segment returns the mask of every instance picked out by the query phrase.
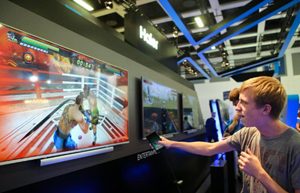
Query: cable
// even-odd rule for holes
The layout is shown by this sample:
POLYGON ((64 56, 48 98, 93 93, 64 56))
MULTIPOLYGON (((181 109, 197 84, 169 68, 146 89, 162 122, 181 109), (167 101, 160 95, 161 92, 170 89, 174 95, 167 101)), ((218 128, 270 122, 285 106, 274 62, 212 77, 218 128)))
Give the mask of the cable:
MULTIPOLYGON (((181 192, 178 182, 179 182, 176 177, 170 163, 165 154, 163 154, 165 159, 166 159, 167 162, 172 174, 174 179, 175 179, 174 183, 176 183, 176 187, 177 187, 179 193, 181 193, 181 192)), ((182 183, 181 181, 180 185, 182 183)))

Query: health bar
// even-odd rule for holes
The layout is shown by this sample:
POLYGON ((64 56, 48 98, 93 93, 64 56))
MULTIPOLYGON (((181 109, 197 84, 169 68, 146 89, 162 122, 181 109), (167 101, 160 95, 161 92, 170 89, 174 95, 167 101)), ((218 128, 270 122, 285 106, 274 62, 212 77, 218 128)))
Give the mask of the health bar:
POLYGON ((106 67, 107 70, 120 74, 120 71, 115 69, 111 67, 106 67))
POLYGON ((27 44, 41 48, 46 50, 50 49, 54 51, 59 52, 59 48, 46 44, 30 38, 23 36, 21 39, 21 41, 27 44))

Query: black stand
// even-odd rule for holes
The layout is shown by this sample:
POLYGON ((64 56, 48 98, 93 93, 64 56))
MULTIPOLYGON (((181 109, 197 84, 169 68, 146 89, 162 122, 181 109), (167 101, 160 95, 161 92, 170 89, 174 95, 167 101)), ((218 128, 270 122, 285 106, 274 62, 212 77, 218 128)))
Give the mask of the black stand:
POLYGON ((211 165, 211 192, 214 193, 228 193, 228 187, 227 168, 227 162, 222 160, 215 160, 211 165))
POLYGON ((231 151, 226 153, 226 157, 228 172, 228 188, 229 192, 236 192, 236 163, 236 153, 235 151, 231 151))

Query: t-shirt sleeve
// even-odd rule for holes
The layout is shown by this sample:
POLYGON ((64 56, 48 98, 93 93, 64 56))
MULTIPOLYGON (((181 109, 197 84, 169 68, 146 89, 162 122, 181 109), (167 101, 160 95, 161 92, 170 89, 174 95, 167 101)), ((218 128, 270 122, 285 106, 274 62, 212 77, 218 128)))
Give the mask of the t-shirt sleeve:
POLYGON ((244 133, 243 130, 240 130, 238 131, 228 138, 226 140, 229 145, 235 149, 239 151, 241 151, 241 146, 244 133))

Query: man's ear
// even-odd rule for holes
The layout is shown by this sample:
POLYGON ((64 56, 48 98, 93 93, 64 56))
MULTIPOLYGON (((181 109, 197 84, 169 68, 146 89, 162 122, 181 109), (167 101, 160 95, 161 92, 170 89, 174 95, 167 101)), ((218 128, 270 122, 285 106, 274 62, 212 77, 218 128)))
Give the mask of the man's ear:
POLYGON ((266 104, 265 106, 264 104, 263 111, 263 115, 269 115, 269 114, 271 111, 272 107, 268 104, 266 104))

